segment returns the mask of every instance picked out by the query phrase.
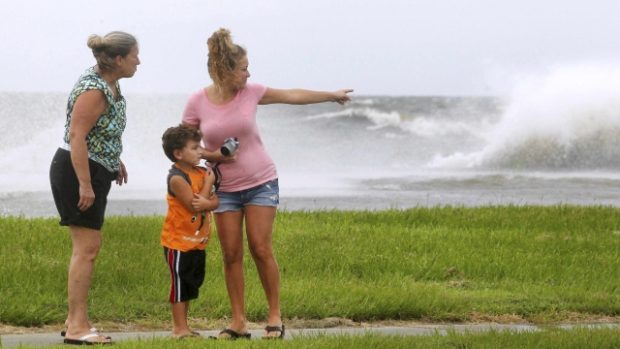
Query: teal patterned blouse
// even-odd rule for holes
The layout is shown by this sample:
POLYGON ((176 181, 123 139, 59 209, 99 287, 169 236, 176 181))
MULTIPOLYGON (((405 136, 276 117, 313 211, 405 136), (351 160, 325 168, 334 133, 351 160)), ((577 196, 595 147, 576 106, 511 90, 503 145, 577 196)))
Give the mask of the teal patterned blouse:
POLYGON ((108 171, 113 172, 118 171, 120 167, 120 155, 122 151, 122 146, 121 137, 126 125, 126 102, 120 91, 120 87, 117 81, 116 86, 119 96, 115 99, 112 91, 105 80, 91 67, 84 73, 80 77, 74 86, 69 97, 67 108, 64 141, 70 148, 69 141, 69 129, 71 121, 71 116, 75 102, 80 94, 89 90, 101 90, 104 94, 108 102, 108 106, 104 113, 99 117, 95 125, 87 135, 87 145, 89 158, 104 166, 108 171))

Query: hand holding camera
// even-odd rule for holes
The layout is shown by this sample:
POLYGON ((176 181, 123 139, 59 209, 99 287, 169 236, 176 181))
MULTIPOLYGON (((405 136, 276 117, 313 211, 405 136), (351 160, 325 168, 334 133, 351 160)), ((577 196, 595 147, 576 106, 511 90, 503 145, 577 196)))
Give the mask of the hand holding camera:
POLYGON ((235 161, 238 148, 239 148, 239 142, 237 137, 230 137, 225 139, 218 151, 214 151, 210 156, 208 161, 213 165, 216 165, 222 163, 230 163, 235 161))
POLYGON ((238 149, 239 145, 239 142, 237 137, 228 137, 230 138, 226 138, 220 149, 221 153, 225 156, 228 157, 232 157, 238 149))

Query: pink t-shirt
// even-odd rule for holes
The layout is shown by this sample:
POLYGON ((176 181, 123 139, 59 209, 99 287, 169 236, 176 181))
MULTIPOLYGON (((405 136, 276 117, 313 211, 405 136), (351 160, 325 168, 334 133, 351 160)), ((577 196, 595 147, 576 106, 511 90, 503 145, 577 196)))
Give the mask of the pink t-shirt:
POLYGON ((251 188, 277 178, 277 172, 274 162, 268 154, 261 139, 256 120, 256 112, 258 103, 266 91, 266 87, 258 84, 248 84, 229 102, 222 105, 214 104, 208 99, 205 88, 191 95, 184 110, 182 121, 189 124, 198 126, 202 134, 205 148, 209 151, 217 151, 227 137, 238 137, 239 143, 236 161, 218 165, 222 175, 222 180, 219 190, 225 192, 233 192, 251 188))

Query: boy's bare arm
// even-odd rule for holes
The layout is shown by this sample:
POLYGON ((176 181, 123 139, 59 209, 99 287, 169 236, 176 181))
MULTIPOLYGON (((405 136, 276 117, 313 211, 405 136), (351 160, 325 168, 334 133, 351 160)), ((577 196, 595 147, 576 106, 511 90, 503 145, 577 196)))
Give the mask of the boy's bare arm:
POLYGON ((204 183, 202 188, 200 192, 197 194, 199 194, 207 199, 210 195, 214 194, 213 186, 215 182, 215 176, 212 170, 208 169, 207 174, 204 179, 204 183))
POLYGON ((195 210, 191 202, 194 200, 194 194, 190 185, 184 178, 178 175, 174 175, 170 180, 170 190, 174 195, 183 205, 187 209, 192 212, 199 212, 202 210, 195 210))
POLYGON ((192 206, 195 212, 209 211, 213 210, 219 206, 219 199, 215 193, 210 194, 209 197, 205 197, 195 192, 192 202, 192 206))
POLYGON ((195 211, 209 211, 213 210, 219 206, 219 199, 213 191, 213 186, 215 182, 215 177, 212 171, 208 170, 207 174, 205 177, 202 189, 198 194, 194 194, 194 197, 192 201, 192 205, 195 211))

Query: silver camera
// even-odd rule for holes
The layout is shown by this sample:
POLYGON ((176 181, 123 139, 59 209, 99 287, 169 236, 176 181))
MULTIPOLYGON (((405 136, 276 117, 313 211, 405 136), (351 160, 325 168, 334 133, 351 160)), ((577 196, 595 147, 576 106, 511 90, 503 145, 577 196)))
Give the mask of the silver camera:
POLYGON ((225 140, 220 149, 222 154, 228 157, 233 156, 234 154, 237 150, 239 146, 239 142, 237 138, 238 137, 230 137, 226 139, 225 140))

